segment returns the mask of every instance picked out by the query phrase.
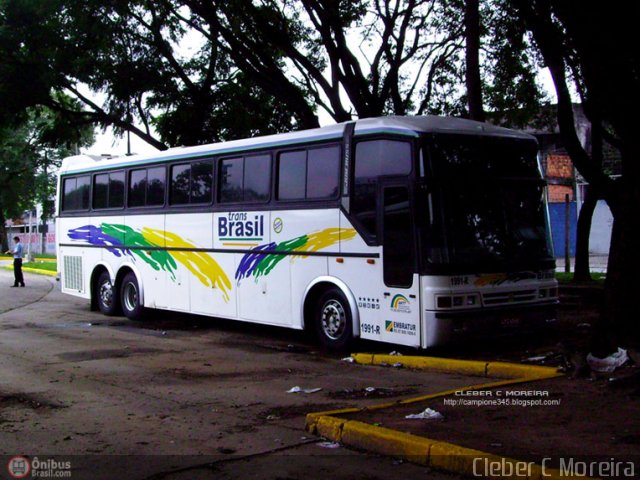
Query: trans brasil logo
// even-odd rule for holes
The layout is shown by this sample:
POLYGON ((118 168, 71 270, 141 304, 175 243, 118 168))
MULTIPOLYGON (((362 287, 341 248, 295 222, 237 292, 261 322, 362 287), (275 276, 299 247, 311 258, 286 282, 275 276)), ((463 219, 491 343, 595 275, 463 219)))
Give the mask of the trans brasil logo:
POLYGON ((264 240, 264 215, 260 214, 250 215, 246 212, 229 212, 228 214, 219 216, 217 226, 217 236, 224 246, 233 246, 254 247, 264 240))
POLYGON ((411 313, 411 306, 409 301, 404 295, 398 294, 392 298, 390 307, 392 311, 396 312, 407 313, 411 313))

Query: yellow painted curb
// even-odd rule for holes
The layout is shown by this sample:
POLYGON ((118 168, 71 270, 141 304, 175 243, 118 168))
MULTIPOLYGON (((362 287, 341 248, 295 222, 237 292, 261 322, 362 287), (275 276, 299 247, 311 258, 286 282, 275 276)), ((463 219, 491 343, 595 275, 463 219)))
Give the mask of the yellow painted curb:
MULTIPOLYGON (((458 474, 477 477, 487 473, 489 478, 505 478, 537 480, 556 480, 573 477, 560 476, 559 470, 544 468, 534 463, 521 461, 407 433, 333 416, 364 411, 373 411, 450 395, 456 392, 501 387, 562 376, 556 368, 498 362, 490 362, 429 357, 381 355, 373 354, 352 354, 353 359, 359 364, 374 365, 401 363, 404 367, 480 376, 486 378, 502 378, 502 380, 453 389, 423 396, 360 408, 349 408, 325 412, 310 413, 306 417, 306 430, 313 434, 357 448, 400 458, 415 463, 458 474)), ((581 480, 595 480, 589 477, 580 477, 581 480)))
MULTIPOLYGON (((44 262, 51 263, 55 262, 58 260, 55 258, 48 258, 44 257, 46 258, 36 258, 36 261, 40 262, 44 262)), ((13 257, 8 255, 0 255, 0 260, 13 260, 13 257)))
POLYGON ((318 412, 310 413, 306 415, 306 426, 307 430, 313 433, 317 430, 317 425, 320 418, 351 413, 356 413, 361 411, 361 408, 344 408, 346 409, 331 410, 333 411, 318 412))
POLYGON ((434 441, 422 437, 382 427, 373 426, 359 421, 347 421, 342 428, 342 434, 340 442, 349 445, 365 450, 371 451, 404 459, 419 464, 428 465, 429 451, 434 441))
POLYGON ((37 274, 55 277, 58 273, 53 271, 40 269, 30 268, 23 268, 23 271, 37 274))
POLYGON ((452 359, 434 357, 363 354, 358 353, 352 355, 356 363, 364 365, 387 365, 399 363, 408 368, 426 369, 444 372, 495 378, 509 378, 518 379, 530 377, 540 378, 544 376, 554 376, 558 373, 556 368, 531 365, 514 364, 510 363, 452 359))
POLYGON ((531 378, 540 379, 557 375, 557 368, 532 365, 517 364, 502 362, 489 362, 487 365, 487 377, 525 378, 531 378))
POLYGON ((334 439, 334 441, 340 442, 342 437, 342 429, 347 420, 342 418, 327 416, 318 417, 318 420, 315 426, 315 434, 327 438, 334 439))
MULTIPOLYGON (((57 276, 57 272, 52 271, 48 270, 38 269, 26 267, 22 269, 24 273, 25 272, 33 273, 43 275, 50 276, 54 277, 57 276)), ((4 266, 5 269, 11 270, 14 268, 11 266, 4 266)))

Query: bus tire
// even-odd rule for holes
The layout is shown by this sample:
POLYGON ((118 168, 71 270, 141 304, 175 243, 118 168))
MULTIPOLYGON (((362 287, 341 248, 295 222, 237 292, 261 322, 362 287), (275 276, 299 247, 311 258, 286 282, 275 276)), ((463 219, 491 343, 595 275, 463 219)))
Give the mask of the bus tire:
POLYGON ((143 318, 145 310, 141 301, 140 290, 136 275, 132 272, 128 272, 124 278, 121 287, 121 303, 123 312, 126 317, 132 320, 140 320, 143 318))
POLYGON ((347 299, 341 290, 337 286, 327 290, 319 296, 316 306, 315 313, 315 328, 318 339, 322 346, 334 350, 342 350, 348 347, 353 340, 353 326, 352 313, 347 299))
POLYGON ((98 308, 104 315, 111 316, 119 315, 120 311, 119 296, 108 272, 104 271, 99 275, 95 290, 95 296, 98 308))

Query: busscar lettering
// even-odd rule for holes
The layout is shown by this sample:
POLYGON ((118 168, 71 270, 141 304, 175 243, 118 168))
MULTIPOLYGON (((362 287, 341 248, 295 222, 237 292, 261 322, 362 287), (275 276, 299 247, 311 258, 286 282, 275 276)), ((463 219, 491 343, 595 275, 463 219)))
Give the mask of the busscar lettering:
POLYGON ((226 216, 220 216, 218 219, 218 237, 235 237, 239 238, 248 237, 264 237, 264 215, 256 215, 249 219, 246 212, 242 213, 237 213, 231 212, 226 216))

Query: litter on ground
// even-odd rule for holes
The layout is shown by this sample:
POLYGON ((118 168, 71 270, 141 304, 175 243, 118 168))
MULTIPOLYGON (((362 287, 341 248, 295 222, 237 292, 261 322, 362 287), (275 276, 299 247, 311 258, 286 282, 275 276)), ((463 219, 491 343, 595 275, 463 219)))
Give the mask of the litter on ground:
POLYGON ((322 390, 322 388, 302 388, 298 386, 294 386, 285 393, 303 393, 308 394, 315 393, 322 390))
POLYGON ((600 373, 611 373, 617 368, 625 364, 629 359, 626 349, 618 348, 618 351, 604 358, 599 358, 592 355, 591 353, 587 355, 587 362, 592 371, 600 373))
POLYGON ((411 414, 404 417, 407 419, 415 419, 436 420, 443 420, 444 418, 442 414, 430 408, 426 408, 423 412, 416 414, 411 414))

